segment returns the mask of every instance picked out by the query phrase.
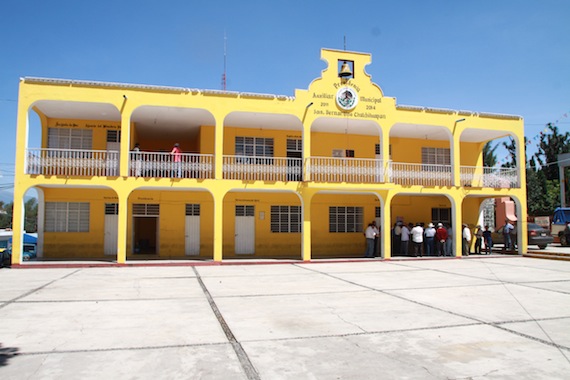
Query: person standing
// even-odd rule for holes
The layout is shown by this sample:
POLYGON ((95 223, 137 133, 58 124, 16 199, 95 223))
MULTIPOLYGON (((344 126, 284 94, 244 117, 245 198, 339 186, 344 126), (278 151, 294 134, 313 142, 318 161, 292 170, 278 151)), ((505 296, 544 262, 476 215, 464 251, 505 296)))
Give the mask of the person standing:
POLYGON ((463 224, 462 237, 462 254, 465 256, 469 256, 471 237, 471 232, 467 224, 463 224))
POLYGON ((447 234, 448 236, 445 245, 446 256, 454 256, 453 251, 454 251, 453 244, 453 229, 451 224, 449 224, 447 228, 447 234))
POLYGON ((135 175, 136 177, 140 177, 142 173, 142 165, 140 151, 140 147, 139 143, 136 143, 132 151, 132 153, 131 157, 134 162, 135 171, 135 175))
POLYGON ((414 257, 421 256, 419 257, 423 256, 422 252, 422 248, 424 231, 420 223, 417 223, 415 227, 413 227, 411 231, 413 246, 414 257))
POLYGON ((514 229, 514 226, 510 223, 509 219, 505 219, 505 223, 502 233, 503 231, 504 251, 511 250, 512 246, 511 234, 514 229))
POLYGON ((372 223, 369 223, 369 224, 364 234, 366 239, 366 248, 364 256, 366 258, 373 258, 374 256, 374 243, 376 235, 376 230, 372 223))
POLYGON ((380 232, 378 225, 377 227, 375 220, 374 222, 373 220, 372 225, 375 231, 374 248, 374 257, 378 257, 379 242, 380 232))
POLYGON ((436 248, 438 256, 446 256, 446 242, 448 238, 448 234, 446 229, 444 228, 442 223, 438 223, 435 237, 436 243, 436 248))
POLYGON ((429 223, 424 233, 424 235, 426 239, 426 255, 429 256, 435 256, 435 250, 434 241, 436 233, 436 231, 433 223, 429 223))
POLYGON ((182 152, 179 146, 179 143, 175 143, 171 153, 174 159, 174 169, 179 179, 181 176, 182 152))
POLYGON ((401 228, 402 222, 396 222, 393 229, 393 239, 392 243, 393 247, 393 253, 395 254, 400 253, 401 249, 401 228))
POLYGON ((401 228, 401 233, 400 238, 401 236, 400 249, 401 249, 400 253, 403 255, 407 256, 409 253, 408 249, 409 249, 410 230, 404 223, 401 228))
POLYGON ((492 239, 492 235, 488 225, 487 226, 486 224, 485 229, 482 234, 485 244, 485 250, 486 254, 491 254, 492 245, 493 245, 492 239))
POLYGON ((482 253, 481 249, 483 237, 483 230, 481 226, 479 225, 476 226, 475 235, 475 254, 480 254, 482 253))

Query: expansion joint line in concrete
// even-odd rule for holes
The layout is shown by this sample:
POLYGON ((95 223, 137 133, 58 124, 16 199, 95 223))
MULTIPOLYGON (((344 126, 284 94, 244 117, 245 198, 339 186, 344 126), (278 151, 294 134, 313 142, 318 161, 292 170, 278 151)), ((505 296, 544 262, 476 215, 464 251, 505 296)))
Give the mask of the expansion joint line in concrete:
POLYGON ((220 325, 232 347, 246 375, 249 380, 260 380, 260 377, 258 373, 241 344, 235 337, 233 333, 227 324, 220 311, 207 288, 202 280, 200 275, 196 268, 192 267, 198 281, 208 301, 210 306, 220 325))
MULTIPOLYGON (((323 272, 305 267, 297 266, 299 267, 328 277, 373 291, 388 295, 399 299, 446 313, 455 316, 461 317, 475 322, 479 324, 491 326, 500 330, 511 333, 518 336, 553 347, 557 348, 563 357, 568 360, 567 356, 563 352, 562 350, 570 351, 570 348, 556 343, 552 340, 548 334, 545 335, 551 340, 545 340, 507 328, 499 325, 502 323, 497 323, 489 322, 455 312, 417 301, 405 297, 400 295, 394 294, 389 291, 381 290, 351 281, 323 272)), ((534 322, 538 322, 535 318, 528 314, 534 322)), ((542 328, 539 323, 540 328, 542 328)))
POLYGON ((17 297, 7 301, 5 303, 1 304, 0 305, 0 309, 1 309, 7 306, 40 290, 56 282, 71 276, 80 271, 80 269, 78 269, 59 278, 53 280, 39 287, 33 289, 17 297))

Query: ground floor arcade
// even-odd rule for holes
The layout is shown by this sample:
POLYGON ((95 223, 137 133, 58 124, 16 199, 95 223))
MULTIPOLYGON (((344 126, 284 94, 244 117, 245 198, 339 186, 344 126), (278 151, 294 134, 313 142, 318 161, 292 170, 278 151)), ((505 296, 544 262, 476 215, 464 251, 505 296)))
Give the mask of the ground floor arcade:
MULTIPOLYGON (((307 260, 323 258, 348 258, 363 257, 366 245, 364 232, 368 224, 373 221, 379 226, 380 238, 377 242, 378 256, 388 259, 401 253, 394 250, 392 228, 397 222, 430 224, 441 222, 452 227, 454 239, 453 253, 461 256, 461 225, 466 222, 472 229, 481 222, 483 200, 494 197, 490 193, 458 198, 441 191, 425 192, 364 189, 357 191, 342 191, 326 189, 306 189, 302 192, 288 190, 230 189, 219 194, 204 188, 160 188, 140 187, 124 194, 109 188, 67 187, 37 187, 39 195, 38 260, 79 260, 88 259, 124 262, 131 260, 166 260, 187 259, 220 261, 224 259, 292 259, 307 260)), ((520 253, 527 249, 521 240, 518 245, 520 253)), ((524 239, 520 223, 518 237, 524 239)))

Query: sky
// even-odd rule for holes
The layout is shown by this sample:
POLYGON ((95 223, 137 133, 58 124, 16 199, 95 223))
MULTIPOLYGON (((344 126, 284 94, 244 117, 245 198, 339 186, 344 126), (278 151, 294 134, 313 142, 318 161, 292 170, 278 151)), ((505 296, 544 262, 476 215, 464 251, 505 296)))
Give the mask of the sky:
MULTIPOLYGON (((366 70, 387 96, 396 98, 398 104, 519 115, 525 119, 525 135, 532 140, 549 122, 556 123, 561 131, 570 130, 570 0, 373 0, 369 1, 307 0, 243 0, 239 1, 195 0, 99 0, 95 1, 59 0, 1 0, 0 9, 0 199, 4 201, 14 182, 16 120, 19 78, 27 76, 173 86, 220 90, 226 50, 227 90, 285 95, 294 95, 295 88, 306 89, 326 66, 320 59, 320 48, 329 48, 371 53, 373 62, 366 70)), ((40 136, 30 136, 30 147, 37 147, 40 136)), ((534 142, 526 148, 531 154, 536 148, 534 142)), ((499 161, 507 154, 499 151, 499 161)))

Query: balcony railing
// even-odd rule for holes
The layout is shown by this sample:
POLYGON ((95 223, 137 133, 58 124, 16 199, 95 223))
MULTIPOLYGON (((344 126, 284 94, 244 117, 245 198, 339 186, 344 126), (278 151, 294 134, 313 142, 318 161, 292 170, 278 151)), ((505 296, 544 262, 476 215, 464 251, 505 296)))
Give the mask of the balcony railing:
POLYGON ((420 164, 410 163, 391 162, 389 165, 389 176, 390 182, 406 186, 420 185, 425 186, 451 186, 452 182, 452 176, 451 165, 420 164))
POLYGON ((66 149, 37 148, 27 149, 27 157, 26 174, 40 174, 48 176, 119 176, 119 152, 115 151, 86 150, 66 149))
POLYGON ((302 181, 302 159, 298 158, 260 157, 223 155, 223 179, 248 180, 275 181, 302 181))
POLYGON ((213 155, 181 153, 177 155, 173 155, 169 153, 151 152, 130 152, 129 171, 129 175, 134 177, 167 178, 183 178, 206 179, 213 178, 213 155))
POLYGON ((342 182, 351 183, 380 183, 384 182, 384 167, 383 160, 373 159, 339 158, 333 157, 309 157, 307 169, 310 180, 317 182, 333 182, 338 183, 342 182))
POLYGON ((461 186, 468 187, 479 187, 502 188, 519 188, 520 186, 519 177, 517 168, 483 167, 461 166, 460 171, 460 178, 461 186))

